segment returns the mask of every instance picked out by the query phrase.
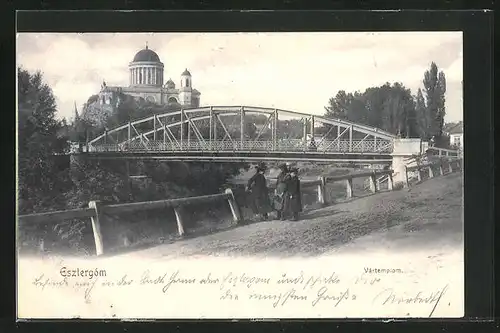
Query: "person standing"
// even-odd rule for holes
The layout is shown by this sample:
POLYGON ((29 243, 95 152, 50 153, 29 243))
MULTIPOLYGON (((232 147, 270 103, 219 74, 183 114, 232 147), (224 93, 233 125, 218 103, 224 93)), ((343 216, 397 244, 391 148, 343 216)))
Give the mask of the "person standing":
POLYGON ((275 193, 274 200, 274 207, 277 213, 277 219, 282 219, 284 205, 283 207, 284 197, 286 189, 286 181, 289 176, 288 172, 288 168, 286 164, 280 164, 279 166, 280 172, 277 177, 275 193))
POLYGON ((268 216, 268 213, 272 211, 271 205, 269 201, 269 194, 266 179, 264 175, 265 171, 265 165, 262 164, 255 166, 256 172, 248 181, 246 190, 250 193, 250 204, 254 214, 259 215, 262 220, 267 220, 268 216))
POLYGON ((286 188, 284 204, 284 210, 283 215, 292 217, 292 220, 297 221, 299 217, 299 213, 302 212, 301 192, 300 185, 300 181, 298 177, 298 168, 290 168, 290 177, 287 177, 286 184, 286 188))

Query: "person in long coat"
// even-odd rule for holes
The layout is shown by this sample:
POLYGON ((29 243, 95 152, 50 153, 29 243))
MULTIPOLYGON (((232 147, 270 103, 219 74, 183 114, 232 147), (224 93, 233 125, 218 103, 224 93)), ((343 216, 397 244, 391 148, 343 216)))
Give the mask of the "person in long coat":
POLYGON ((273 210, 270 203, 269 196, 269 191, 267 185, 266 179, 264 175, 265 167, 261 165, 255 167, 257 172, 248 180, 247 187, 247 191, 250 192, 250 205, 255 215, 259 215, 264 220, 268 218, 268 213, 273 210))
POLYGON ((289 176, 288 169, 288 165, 284 164, 279 165, 280 171, 277 177, 275 193, 273 200, 274 207, 277 213, 277 218, 281 220, 283 215, 284 201, 284 197, 286 190, 286 181, 289 176))
POLYGON ((301 192, 300 185, 300 181, 298 177, 298 169, 293 167, 290 171, 290 177, 287 178, 286 184, 286 188, 284 204, 284 210, 283 214, 287 217, 291 216, 294 221, 298 220, 300 211, 302 212, 301 192))

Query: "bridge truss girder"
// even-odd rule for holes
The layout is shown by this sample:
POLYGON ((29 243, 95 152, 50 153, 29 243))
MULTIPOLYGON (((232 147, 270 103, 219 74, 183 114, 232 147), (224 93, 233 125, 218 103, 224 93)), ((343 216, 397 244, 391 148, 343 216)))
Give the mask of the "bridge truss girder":
MULTIPOLYGON (((302 128, 301 146, 305 152, 311 142, 306 138, 309 136, 316 139, 316 133, 319 129, 318 124, 323 124, 323 133, 316 143, 325 151, 341 151, 341 144, 348 142, 348 152, 357 151, 359 147, 368 142, 373 146, 372 152, 382 152, 392 148, 392 141, 395 136, 390 133, 374 128, 337 119, 332 119, 314 115, 278 109, 246 106, 209 106, 154 115, 133 121, 108 131, 89 142, 91 149, 101 146, 116 145, 119 150, 124 150, 127 144, 137 143, 146 151, 154 150, 158 143, 163 143, 163 148, 168 145, 169 149, 178 151, 193 150, 193 146, 198 150, 254 150, 281 151, 288 149, 282 145, 279 130, 280 117, 299 118, 302 128), (252 114, 262 115, 266 117, 264 125, 260 127, 253 137, 248 136, 246 116, 252 114), (265 142, 264 147, 256 147, 264 144, 259 140, 265 132, 270 132, 270 138, 265 142), (233 122, 230 126, 222 119, 233 117, 233 122), (127 132, 125 137, 122 132, 127 132), (233 124, 239 120, 238 124, 233 124)), ((298 148, 297 141, 293 148, 298 148)))

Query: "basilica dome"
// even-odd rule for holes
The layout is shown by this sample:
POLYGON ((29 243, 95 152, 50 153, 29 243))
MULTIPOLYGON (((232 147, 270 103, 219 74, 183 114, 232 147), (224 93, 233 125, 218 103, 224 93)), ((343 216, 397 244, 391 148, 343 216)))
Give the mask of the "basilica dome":
POLYGON ((159 57, 155 51, 150 50, 147 45, 145 48, 136 53, 134 57, 133 62, 161 62, 159 57))

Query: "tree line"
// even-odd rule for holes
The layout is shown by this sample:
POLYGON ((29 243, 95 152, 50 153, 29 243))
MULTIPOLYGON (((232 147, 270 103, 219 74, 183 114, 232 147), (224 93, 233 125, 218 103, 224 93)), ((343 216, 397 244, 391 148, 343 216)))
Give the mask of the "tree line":
POLYGON ((330 98, 325 109, 325 117, 338 118, 379 128, 405 138, 420 138, 427 141, 434 137, 436 146, 445 147, 449 145, 449 138, 443 133, 444 119, 446 113, 445 104, 446 80, 444 72, 439 70, 437 65, 432 61, 429 69, 425 71, 422 82, 423 89, 419 88, 415 95, 401 83, 386 83, 381 86, 368 88, 363 92, 347 92, 343 90, 338 91, 334 97, 330 98))

